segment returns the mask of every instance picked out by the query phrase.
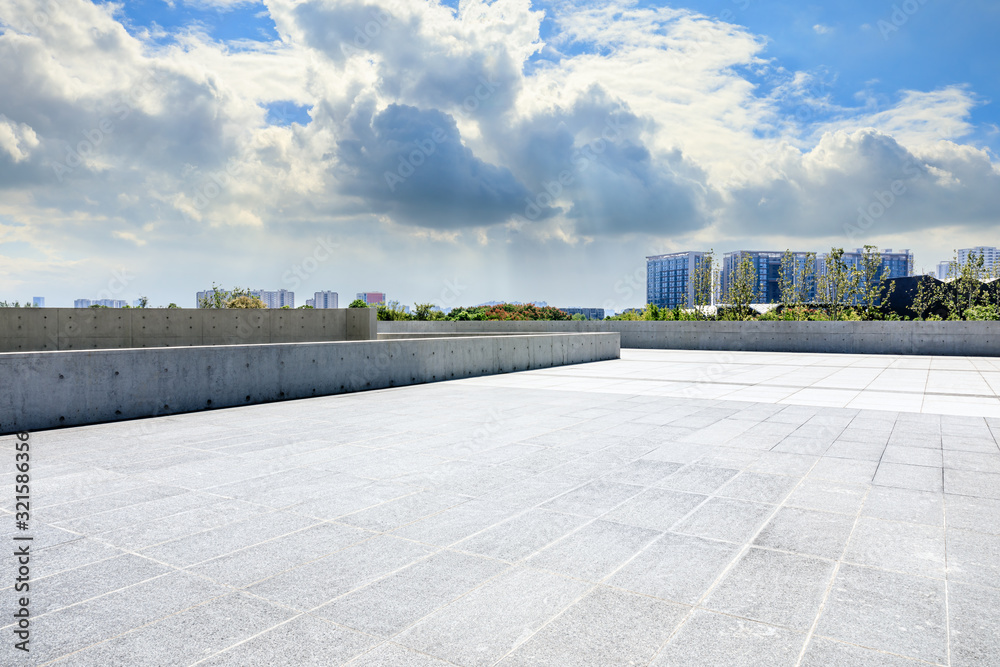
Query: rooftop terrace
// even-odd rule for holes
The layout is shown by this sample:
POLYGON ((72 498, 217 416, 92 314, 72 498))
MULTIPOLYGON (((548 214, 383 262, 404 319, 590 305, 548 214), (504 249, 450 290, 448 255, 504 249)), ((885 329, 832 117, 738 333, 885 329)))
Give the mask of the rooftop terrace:
MULTIPOLYGON (((1000 359, 623 350, 619 360, 401 388, 32 433, 32 638, 30 659, 13 649, 9 626, 0 651, 1 664, 202 665, 706 665, 996 665, 1000 642, 1000 359)), ((4 547, 4 599, 11 608, 14 563, 4 547)), ((0 530, 9 541, 14 522, 5 503, 0 530)), ((13 437, 4 437, 0 449, 13 462, 13 437)))

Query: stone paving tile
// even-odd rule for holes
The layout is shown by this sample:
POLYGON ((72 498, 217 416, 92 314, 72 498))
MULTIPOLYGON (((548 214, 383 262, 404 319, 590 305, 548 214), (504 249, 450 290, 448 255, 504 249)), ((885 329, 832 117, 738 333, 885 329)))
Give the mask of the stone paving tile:
POLYGON ((453 545, 454 549, 478 554, 505 561, 514 562, 522 560, 528 557, 584 525, 589 520, 584 517, 536 509, 524 513, 489 528, 453 545))
POLYGON ((601 516, 602 519, 660 531, 669 529, 707 499, 707 496, 665 489, 650 488, 631 498, 612 510, 601 516))
POLYGON ((446 667, 454 664, 433 657, 392 643, 387 642, 347 663, 348 667, 446 667))
POLYGON ((942 527, 944 521, 944 500, 942 494, 889 487, 874 486, 870 489, 862 510, 862 515, 886 520, 919 523, 942 527))
POLYGON ((817 479, 806 478, 792 493, 785 503, 786 505, 823 511, 836 512, 855 516, 865 500, 866 488, 862 486, 817 479))
POLYGON ((222 649, 265 630, 293 616, 292 612, 248 595, 236 593, 207 602, 153 624, 142 627, 73 655, 66 660, 64 664, 83 665, 114 665, 117 656, 128 656, 131 664, 174 666, 188 665, 214 654, 222 649))
POLYGON ((574 602, 590 588, 588 584, 551 573, 520 567, 504 574, 424 619, 412 628, 396 636, 393 640, 405 646, 457 664, 470 666, 491 665, 529 638, 542 626, 574 602))
POLYGON ((660 482, 659 486, 676 490, 694 493, 708 494, 713 492, 738 474, 740 470, 699 465, 688 465, 660 482))
POLYGON ((722 572, 736 556, 740 550, 739 546, 728 543, 673 533, 667 533, 646 548, 610 578, 608 584, 643 594, 687 604, 696 604, 722 572))
POLYGON ((507 569, 507 565, 494 560, 446 551, 442 551, 346 595, 336 599, 310 612, 314 615, 374 636, 387 637, 395 634, 507 569))
POLYGON ((985 667, 996 664, 997 657, 1000 653, 1000 590, 950 582, 949 589, 950 631, 951 647, 951 666, 956 667, 985 667))
POLYGON ((198 665, 206 667, 268 667, 279 664, 320 666, 344 663, 370 649, 380 641, 369 636, 340 627, 309 615, 300 615, 287 621, 213 656, 198 665))
MULTIPOLYGON (((123 554, 116 557, 82 566, 31 582, 32 604, 31 609, 33 614, 42 614, 164 575, 172 570, 168 567, 149 559, 133 554, 123 554)), ((45 551, 37 557, 43 560, 45 551)))
POLYGON ((724 485, 715 492, 718 496, 772 504, 781 502, 797 483, 796 479, 786 476, 776 475, 754 472, 741 472, 739 475, 724 485))
MULTIPOLYGON (((311 551, 298 555, 299 549, 295 549, 295 559, 289 558, 285 564, 268 572, 271 576, 247 588, 248 592, 295 609, 307 611, 391 572, 405 567, 433 553, 432 549, 420 544, 386 535, 380 535, 358 544, 329 553, 331 542, 322 543, 311 551)), ((238 583, 261 580, 262 568, 254 568, 249 574, 241 573, 237 578, 227 572, 230 584, 234 578, 238 583)), ((216 571, 197 567, 196 571, 212 576, 216 571)))
POLYGON ((872 483, 877 486, 884 486, 931 492, 941 493, 943 488, 942 468, 936 467, 891 463, 882 461, 879 466, 872 483))
POLYGON ((949 527, 978 531, 995 535, 1000 535, 1000 500, 967 496, 945 494, 944 499, 949 527))
POLYGON ((819 608, 834 569, 834 562, 805 556, 754 548, 748 551, 730 570, 723 581, 715 587, 703 604, 706 608, 805 632, 809 630, 819 608))
POLYGON ((597 517, 612 509, 616 506, 637 495, 643 491, 643 487, 635 485, 599 480, 587 484, 566 493, 544 504, 541 508, 562 512, 591 517, 597 517))
POLYGON ((947 661, 945 586, 943 581, 859 566, 844 564, 840 569, 820 617, 815 634, 865 647, 944 665, 947 661))
POLYGON ((1000 500, 1000 474, 949 469, 944 469, 944 492, 948 494, 971 496, 982 498, 988 498, 1000 500))
POLYGON ((918 667, 927 663, 906 658, 881 651, 876 651, 826 639, 814 637, 808 646, 799 667, 832 667, 836 666, 865 667, 918 667))
MULTIPOLYGON (((189 664, 325 664, 386 665, 503 664, 770 664, 871 665, 947 664, 949 623, 952 666, 994 664, 998 646, 1000 571, 1000 419, 779 404, 794 392, 761 393, 756 402, 712 398, 726 392, 742 399, 747 391, 695 381, 711 353, 624 350, 622 361, 34 434, 34 647, 29 663, 0 646, 0 664, 129 664, 189 664), (680 395, 686 385, 702 392, 694 398, 680 395), (817 634, 804 646, 818 612, 817 634)), ((820 355, 740 355, 730 380, 796 383, 803 398, 818 386, 913 367, 926 376, 971 360, 820 355)), ((0 539, 14 533, 9 508, 3 507, 0 539)), ((12 555, 2 554, 0 568, 12 567, 12 555)))
POLYGON ((243 587, 357 543, 370 539, 372 534, 352 527, 334 524, 319 524, 300 531, 230 553, 191 567, 190 571, 230 586, 243 587))
POLYGON ((766 665, 770 667, 794 667, 806 639, 805 634, 752 621, 698 610, 687 621, 653 661, 650 667, 747 667, 753 665, 766 665))
POLYGON ((543 628, 498 664, 507 667, 522 665, 547 665, 553 667, 572 665, 603 667, 610 665, 636 665, 649 663, 660 647, 670 636, 687 611, 683 606, 600 586, 543 628))
POLYGON ((783 506, 761 531, 754 544, 765 547, 835 560, 839 560, 844 551, 855 523, 855 518, 847 515, 783 506))
POLYGON ((860 517, 843 558, 844 561, 890 570, 931 577, 943 578, 945 574, 945 537, 943 527, 880 520, 869 517, 860 517))
POLYGON ((948 580, 1000 588, 1000 536, 948 527, 947 534, 948 580))
POLYGON ((724 498, 711 498, 680 523, 674 526, 674 531, 697 536, 739 543, 744 543, 751 538, 774 510, 775 506, 724 498))
POLYGON ((533 567, 551 570, 573 577, 596 582, 607 576, 631 558, 662 533, 656 531, 604 521, 597 519, 530 558, 527 563, 533 567))

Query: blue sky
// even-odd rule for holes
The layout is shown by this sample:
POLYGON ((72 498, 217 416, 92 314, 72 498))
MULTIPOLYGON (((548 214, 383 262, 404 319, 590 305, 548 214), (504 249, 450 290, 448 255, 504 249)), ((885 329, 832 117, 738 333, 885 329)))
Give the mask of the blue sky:
POLYGON ((298 290, 385 291, 402 302, 439 301, 448 306, 507 299, 619 308, 641 305, 643 291, 629 287, 648 254, 692 248, 817 250, 868 243, 914 249, 918 268, 932 268, 958 247, 1000 244, 1000 76, 1000 3, 983 0, 844 0, 833 4, 779 0, 696 0, 675 4, 633 0, 471 0, 439 4, 429 0, 141 0, 116 4, 67 0, 42 11, 34 0, 0 1, 0 300, 44 294, 54 306, 99 293, 122 267, 136 276, 121 296, 179 303, 213 282, 298 290), (303 278, 294 270, 304 259, 335 245, 344 251, 303 278), (861 230, 855 225, 893 186, 905 192, 861 230), (361 45, 357 30, 374 28, 361 45))

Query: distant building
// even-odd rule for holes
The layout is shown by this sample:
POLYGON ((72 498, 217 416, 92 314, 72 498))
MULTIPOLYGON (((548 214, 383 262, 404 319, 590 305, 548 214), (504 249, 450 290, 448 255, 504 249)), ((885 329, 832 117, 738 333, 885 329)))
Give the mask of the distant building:
POLYGON ((333 291, 321 291, 319 292, 315 292, 313 300, 307 300, 307 304, 319 309, 335 309, 339 307, 339 300, 338 293, 333 291), (309 301, 313 301, 310 305, 309 301))
MULTIPOLYGON (((913 272, 913 253, 908 249, 895 252, 891 249, 886 249, 879 252, 881 269, 878 275, 882 279, 909 277, 913 272)), ((852 252, 844 252, 843 259, 845 265, 855 270, 861 270, 862 266, 863 249, 859 248, 852 252)), ((822 254, 817 257, 816 275, 818 280, 825 275, 827 254, 822 254)), ((863 291, 867 287, 863 284, 858 287, 863 291)), ((860 300, 860 295, 856 295, 855 301, 860 300)))
POLYGON ((386 303, 386 297, 385 293, 379 292, 363 292, 357 294, 356 298, 362 300, 368 305, 382 304, 386 303))
POLYGON ((32 305, 35 307, 45 307, 45 297, 32 297, 32 305))
POLYGON ((308 308, 309 307, 315 308, 315 299, 307 299, 305 304, 308 308))
POLYGON ((88 308, 94 306, 101 306, 109 308, 124 308, 127 304, 127 302, 123 300, 101 299, 97 300, 85 299, 76 299, 74 302, 74 308, 88 308))
POLYGON ((952 275, 955 262, 951 261, 944 261, 937 264, 936 277, 942 281, 946 281, 950 279, 952 275))
POLYGON ((647 304, 652 304, 662 308, 693 307, 696 299, 694 278, 698 269, 702 267, 707 253, 698 251, 689 251, 647 257, 647 304))
MULTIPOLYGON (((786 251, 735 251, 724 254, 720 275, 720 286, 723 301, 727 300, 726 296, 732 284, 737 267, 743 262, 745 257, 749 257, 757 277, 757 293, 753 303, 781 303, 782 263, 786 251)), ((792 253, 795 263, 794 274, 788 276, 788 280, 794 280, 796 276, 806 275, 806 263, 816 259, 807 252, 797 251, 792 253)), ((815 279, 811 277, 805 291, 808 301, 815 296, 815 279)), ((812 272, 813 277, 817 274, 812 272)))
POLYGON ((979 246, 973 248, 959 249, 957 252, 957 260, 959 265, 965 264, 973 253, 978 255, 982 255, 984 259, 983 270, 987 278, 992 275, 996 267, 1000 266, 1000 250, 996 247, 979 246))
MULTIPOLYGON (((280 308, 287 306, 294 309, 294 292, 282 289, 273 291, 265 290, 250 290, 250 295, 259 298, 267 308, 280 308)), ((196 292, 196 307, 200 308, 203 299, 207 298, 211 298, 215 293, 211 290, 196 292)))
POLYGON ((580 308, 572 307, 570 308, 562 308, 558 309, 565 312, 571 316, 579 314, 583 315, 588 320, 603 320, 605 317, 605 309, 601 308, 580 308))

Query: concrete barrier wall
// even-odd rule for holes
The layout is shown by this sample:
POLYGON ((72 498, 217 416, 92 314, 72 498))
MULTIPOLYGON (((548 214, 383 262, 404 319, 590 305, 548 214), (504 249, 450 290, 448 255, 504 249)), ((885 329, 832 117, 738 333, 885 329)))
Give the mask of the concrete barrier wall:
POLYGON ((0 308, 0 352, 13 352, 160 347, 366 340, 376 338, 376 309, 148 309, 0 308))
POLYGON ((452 338, 448 339, 212 346, 111 350, 91 350, 0 354, 0 433, 70 426, 320 396, 619 358, 618 334, 559 334, 548 335, 452 338))
POLYGON ((378 335, 465 333, 616 332, 620 334, 622 348, 789 352, 966 356, 1000 356, 1000 322, 658 322, 636 321, 570 321, 566 322, 378 322, 378 335))

